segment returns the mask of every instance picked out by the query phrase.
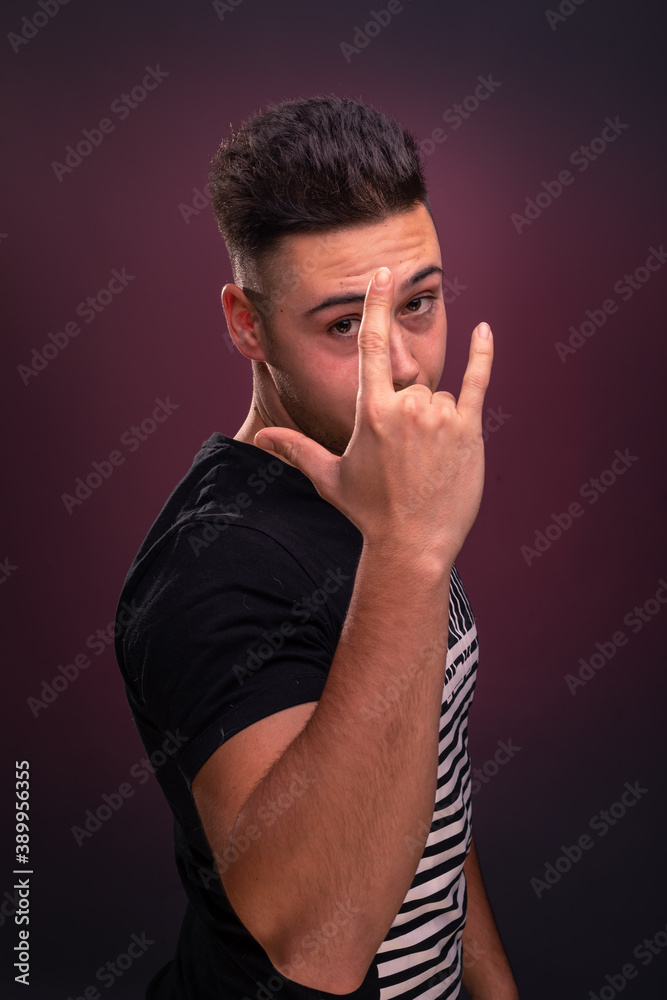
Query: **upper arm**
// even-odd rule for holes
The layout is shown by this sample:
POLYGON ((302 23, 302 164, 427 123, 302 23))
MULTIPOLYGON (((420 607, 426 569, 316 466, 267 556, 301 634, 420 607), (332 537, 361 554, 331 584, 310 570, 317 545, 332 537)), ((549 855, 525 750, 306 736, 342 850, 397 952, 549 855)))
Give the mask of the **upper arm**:
MULTIPOLYGON (((306 725, 319 702, 309 701, 271 714, 248 726, 228 739, 214 752, 197 773, 192 784, 192 791, 207 839, 216 859, 222 858, 232 839, 232 834, 238 816, 251 793, 277 760, 306 725)), ((222 878, 226 892, 228 886, 222 878)))
POLYGON ((250 794, 306 724, 321 697, 336 648, 328 614, 315 608, 307 620, 295 612, 302 595, 313 591, 314 582, 291 554, 265 533, 229 524, 217 540, 193 553, 190 542, 200 537, 200 524, 179 530, 156 558, 150 574, 145 574, 141 613, 122 634, 142 710, 157 733, 178 732, 182 739, 176 761, 189 790, 185 829, 199 820, 198 840, 205 834, 231 904, 242 921, 233 886, 242 884, 245 866, 228 862, 237 855, 240 838, 229 851, 236 819, 250 794))
MULTIPOLYGON (((315 609, 306 622, 295 610, 303 594, 312 592, 314 584, 297 561, 276 542, 260 532, 229 525, 216 541, 193 555, 190 542, 202 529, 197 526, 179 531, 154 561, 150 575, 146 572, 139 600, 141 612, 124 631, 122 639, 139 710, 156 732, 157 744, 162 733, 179 732, 185 740, 175 759, 191 793, 196 778, 200 791, 218 771, 214 761, 230 756, 233 780, 219 799, 232 803, 238 787, 247 794, 301 727, 288 735, 282 715, 277 724, 266 721, 272 715, 320 699, 337 645, 326 614, 315 609), (254 766, 241 751, 249 738, 257 742, 263 731, 269 760, 260 761, 258 772, 242 773, 254 766), (279 743, 274 747, 270 733, 275 727, 279 743)), ((260 745, 251 750, 260 754, 260 745)))

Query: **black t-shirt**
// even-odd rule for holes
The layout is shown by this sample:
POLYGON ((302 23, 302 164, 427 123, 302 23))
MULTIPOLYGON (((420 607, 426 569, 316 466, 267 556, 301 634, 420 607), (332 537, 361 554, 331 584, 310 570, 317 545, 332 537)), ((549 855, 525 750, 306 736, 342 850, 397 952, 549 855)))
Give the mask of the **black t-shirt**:
MULTIPOLYGON (((273 1000, 306 1000, 334 996, 301 986, 281 976, 229 905, 190 791, 193 779, 204 763, 226 739, 269 714, 320 698, 347 612, 362 547, 362 533, 339 511, 320 496, 307 476, 256 447, 216 432, 203 444, 188 472, 170 495, 130 566, 118 603, 115 648, 133 718, 173 814, 177 867, 189 900, 172 966, 167 977, 175 1000, 273 1000)), ((462 866, 470 846, 470 766, 467 751, 467 716, 476 681, 477 630, 456 569, 452 572, 447 666, 441 716, 438 785, 432 827, 410 890, 361 987, 349 996, 359 1000, 428 1000, 459 995, 461 969, 461 933, 465 923, 466 895, 462 866)))

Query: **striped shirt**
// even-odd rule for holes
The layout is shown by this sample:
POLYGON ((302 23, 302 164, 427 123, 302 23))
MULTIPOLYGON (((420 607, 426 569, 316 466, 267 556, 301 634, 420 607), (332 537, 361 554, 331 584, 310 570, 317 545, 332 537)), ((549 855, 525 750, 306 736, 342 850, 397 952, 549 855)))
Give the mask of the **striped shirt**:
MULTIPOLYGON (((432 1000, 458 997, 462 968, 461 936, 466 917, 466 888, 463 867, 472 839, 470 763, 467 748, 467 719, 475 688, 478 653, 477 632, 469 603, 458 573, 454 567, 450 582, 449 635, 439 732, 439 750, 436 797, 430 832, 411 886, 376 957, 380 984, 380 1000, 432 1000)), ((406 837, 406 847, 414 850, 414 839, 406 837)))

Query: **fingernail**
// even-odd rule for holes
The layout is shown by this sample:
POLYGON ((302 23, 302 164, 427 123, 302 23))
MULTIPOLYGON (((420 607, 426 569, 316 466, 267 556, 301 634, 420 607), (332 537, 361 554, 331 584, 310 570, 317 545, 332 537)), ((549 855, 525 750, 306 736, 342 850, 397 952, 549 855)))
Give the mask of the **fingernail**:
POLYGON ((485 322, 483 322, 478 325, 478 332, 479 336, 486 339, 490 337, 491 331, 489 325, 485 322))
POLYGON ((384 290, 389 286, 391 278, 391 271, 385 266, 379 268, 374 277, 375 286, 377 289, 384 290))

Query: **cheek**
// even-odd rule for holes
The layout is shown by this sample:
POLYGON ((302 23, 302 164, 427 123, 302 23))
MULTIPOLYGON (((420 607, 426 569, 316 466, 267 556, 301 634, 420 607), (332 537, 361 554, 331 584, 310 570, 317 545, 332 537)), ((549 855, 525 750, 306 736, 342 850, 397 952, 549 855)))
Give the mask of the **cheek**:
POLYGON ((351 431, 355 421, 356 404, 358 389, 358 373, 356 365, 352 371, 332 371, 320 373, 318 383, 314 385, 310 398, 311 409, 320 414, 323 418, 351 431))
POLYGON ((444 365, 446 350, 446 334, 440 334, 425 342, 422 350, 418 357, 422 371, 437 383, 439 381, 444 365))
POLYGON ((349 408, 350 404, 355 405, 358 387, 358 355, 356 349, 348 348, 344 351, 314 350, 303 350, 300 359, 293 359, 298 368, 298 376, 305 393, 316 409, 331 411, 342 412, 349 408))

